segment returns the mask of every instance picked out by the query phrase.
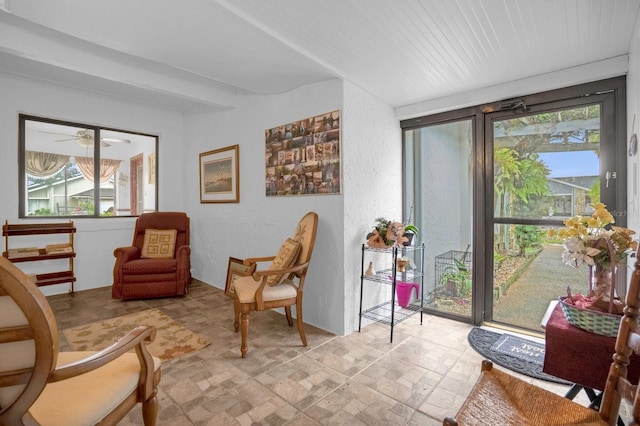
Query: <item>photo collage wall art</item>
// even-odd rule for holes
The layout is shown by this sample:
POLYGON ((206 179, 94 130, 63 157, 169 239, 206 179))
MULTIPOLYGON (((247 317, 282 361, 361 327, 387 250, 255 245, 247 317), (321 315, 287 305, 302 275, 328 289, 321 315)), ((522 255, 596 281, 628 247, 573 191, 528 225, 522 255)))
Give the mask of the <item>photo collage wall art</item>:
POLYGON ((266 179, 265 184, 267 196, 288 196, 314 194, 332 194, 341 193, 341 170, 340 121, 340 110, 331 112, 265 130, 265 157, 266 179))

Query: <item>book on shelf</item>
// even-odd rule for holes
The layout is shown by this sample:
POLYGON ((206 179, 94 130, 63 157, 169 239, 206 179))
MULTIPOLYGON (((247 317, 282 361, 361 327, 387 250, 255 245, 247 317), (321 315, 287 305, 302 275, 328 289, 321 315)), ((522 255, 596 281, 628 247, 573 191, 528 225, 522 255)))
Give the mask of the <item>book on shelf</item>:
POLYGON ((60 253, 70 253, 74 250, 73 249, 69 243, 63 243, 59 244, 52 244, 48 245, 45 247, 45 251, 47 254, 60 253))
POLYGON ((8 257, 11 258, 37 256, 41 253, 39 253, 39 249, 36 247, 25 247, 23 248, 19 248, 9 249, 8 252, 8 257))

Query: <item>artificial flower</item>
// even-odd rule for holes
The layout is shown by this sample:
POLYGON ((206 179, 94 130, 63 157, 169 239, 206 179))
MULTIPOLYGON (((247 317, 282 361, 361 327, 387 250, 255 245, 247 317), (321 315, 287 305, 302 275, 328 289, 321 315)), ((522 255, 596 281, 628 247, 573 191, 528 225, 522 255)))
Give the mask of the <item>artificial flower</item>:
POLYGON ((626 259, 629 253, 637 248, 637 241, 633 241, 631 237, 635 232, 630 229, 614 226, 615 219, 603 203, 590 204, 594 211, 590 217, 576 215, 564 221, 565 227, 556 231, 550 230, 548 235, 563 238, 563 248, 562 261, 567 265, 577 268, 583 264, 596 268, 590 273, 589 290, 589 296, 584 296, 579 294, 571 295, 570 289, 567 289, 568 296, 564 301, 582 309, 588 309, 620 314, 623 304, 614 297, 614 289, 611 272, 615 271, 615 266, 626 259))
POLYGON ((400 247, 411 240, 405 235, 407 231, 411 232, 408 228, 418 229, 411 225, 406 225, 400 222, 389 220, 381 217, 376 219, 375 222, 374 228, 367 236, 367 244, 371 247, 381 248, 390 247, 400 247))
POLYGON ((592 215, 587 217, 579 215, 574 216, 564 221, 565 227, 557 230, 550 230, 548 235, 562 238, 565 251, 562 256, 563 262, 575 268, 585 263, 590 266, 598 266, 602 268, 610 268, 612 264, 610 244, 614 255, 613 263, 617 264, 623 261, 631 251, 637 249, 637 242, 631 239, 635 232, 629 229, 610 225, 615 224, 615 219, 603 203, 590 204, 594 211, 592 215))
POLYGON ((592 256, 597 255, 600 251, 599 249, 591 247, 585 247, 584 242, 577 237, 571 237, 563 240, 564 253, 563 251, 562 258, 563 262, 577 269, 581 264, 586 263, 590 266, 594 266, 595 262, 592 256))

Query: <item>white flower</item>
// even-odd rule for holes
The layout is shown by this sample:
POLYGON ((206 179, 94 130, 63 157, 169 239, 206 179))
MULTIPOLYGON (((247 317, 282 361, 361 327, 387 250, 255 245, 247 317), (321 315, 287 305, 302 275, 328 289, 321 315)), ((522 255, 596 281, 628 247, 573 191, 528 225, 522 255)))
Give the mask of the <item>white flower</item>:
POLYGON ((592 267, 595 263, 592 257, 598 254, 601 250, 591 247, 585 247, 584 242, 576 237, 570 237, 563 240, 564 251, 562 255, 562 259, 564 263, 575 268, 577 268, 584 263, 592 267))

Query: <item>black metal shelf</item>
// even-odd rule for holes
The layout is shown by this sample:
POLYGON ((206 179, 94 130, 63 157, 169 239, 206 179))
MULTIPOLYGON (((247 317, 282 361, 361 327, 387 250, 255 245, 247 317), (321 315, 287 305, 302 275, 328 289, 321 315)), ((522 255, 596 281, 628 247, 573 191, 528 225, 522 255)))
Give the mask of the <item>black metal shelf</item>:
MULTIPOLYGON (((389 285, 393 285, 393 280, 389 277, 392 277, 393 271, 392 269, 385 269, 381 271, 377 271, 375 275, 367 275, 365 274, 360 277, 363 279, 389 285)), ((422 278, 423 275, 422 272, 415 270, 411 270, 406 272, 397 272, 396 281, 410 281, 422 278), (397 276, 400 275, 400 278, 397 276)))
POLYGON ((409 318, 418 312, 420 313, 420 325, 423 321, 424 295, 424 243, 411 246, 380 248, 373 248, 362 245, 359 321, 358 331, 361 331, 363 317, 378 322, 390 325, 390 342, 393 342, 393 330, 394 326, 409 318), (365 282, 382 284, 390 287, 391 293, 390 300, 363 310, 363 296, 365 289, 365 282), (419 299, 405 307, 395 303, 397 284, 401 282, 410 282, 419 284, 419 299), (389 263, 393 267, 380 270, 372 275, 365 274, 365 258, 368 254, 385 254, 390 255, 389 263), (399 257, 411 257, 414 262, 414 267, 405 271, 397 271, 396 262, 399 257))
MULTIPOLYGON (((391 302, 385 302, 383 303, 368 309, 362 312, 361 316, 384 324, 391 325, 391 313, 392 309, 391 302)), ((415 302, 404 308, 396 304, 393 308, 394 310, 394 318, 393 325, 396 325, 411 317, 418 312, 421 312, 422 309, 420 305, 415 303, 415 302)))

